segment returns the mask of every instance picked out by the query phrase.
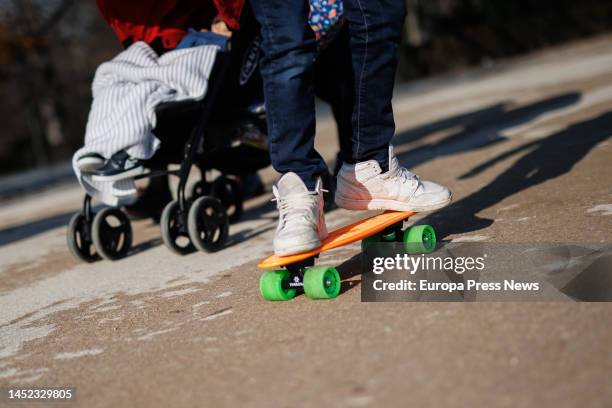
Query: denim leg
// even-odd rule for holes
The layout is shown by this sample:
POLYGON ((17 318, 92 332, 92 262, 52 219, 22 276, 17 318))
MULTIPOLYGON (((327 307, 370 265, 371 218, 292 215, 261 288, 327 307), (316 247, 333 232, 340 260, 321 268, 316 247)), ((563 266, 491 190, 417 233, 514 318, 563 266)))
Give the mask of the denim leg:
POLYGON ((303 179, 309 189, 314 189, 317 177, 327 171, 326 164, 314 148, 315 122, 314 89, 314 65, 316 53, 316 41, 314 35, 307 22, 309 3, 303 0, 250 0, 251 6, 255 16, 261 25, 263 57, 260 62, 260 69, 264 84, 268 126, 268 135, 272 165, 280 173, 295 172, 303 179))
POLYGON ((330 105, 337 128, 340 150, 337 156, 333 174, 337 175, 343 162, 351 161, 352 151, 352 115, 354 102, 353 93, 352 61, 349 43, 349 34, 345 25, 324 50, 319 53, 315 70, 315 82, 316 96, 330 105))
POLYGON ((391 101, 398 59, 397 54, 405 13, 405 0, 345 0, 345 17, 349 28, 354 80, 354 103, 352 115, 353 130, 352 145, 352 158, 355 162, 376 159, 385 172, 388 167, 388 146, 395 132, 395 126, 391 101))

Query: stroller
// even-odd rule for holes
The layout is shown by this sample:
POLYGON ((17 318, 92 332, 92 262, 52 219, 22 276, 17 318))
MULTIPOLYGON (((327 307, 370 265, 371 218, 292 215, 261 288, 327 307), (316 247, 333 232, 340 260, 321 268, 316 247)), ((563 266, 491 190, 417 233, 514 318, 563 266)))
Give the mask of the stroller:
MULTIPOLYGON (((249 92, 248 88, 261 89, 261 78, 252 71, 248 74, 250 80, 244 81, 245 65, 250 64, 254 71, 257 64, 253 59, 258 57, 258 40, 256 36, 247 47, 236 47, 231 51, 219 51, 210 76, 208 92, 203 100, 198 102, 186 101, 161 104, 156 107, 157 124, 153 132, 161 142, 161 147, 147 163, 152 168, 174 164, 181 164, 179 170, 155 170, 135 177, 135 179, 173 175, 179 179, 175 200, 167 204, 162 213, 160 221, 161 236, 165 245, 174 253, 184 254, 197 250, 209 252, 221 249, 228 238, 230 221, 238 220, 242 212, 243 198, 240 184, 228 175, 246 175, 268 166, 270 161, 265 139, 266 128, 265 111, 262 104, 232 109, 232 101, 228 99, 228 92, 220 92, 221 88, 229 85, 239 92, 249 92), (194 185, 190 195, 186 195, 187 180, 193 165, 199 168, 203 178, 194 185), (205 175, 214 170, 222 173, 212 182, 207 181, 205 175)), ((92 204, 92 197, 86 193, 83 202, 83 208, 72 217, 68 225, 67 244, 72 254, 85 262, 92 262, 102 258, 112 260, 119 259, 127 255, 132 245, 132 228, 129 218, 120 208, 106 207, 95 213, 92 204)))

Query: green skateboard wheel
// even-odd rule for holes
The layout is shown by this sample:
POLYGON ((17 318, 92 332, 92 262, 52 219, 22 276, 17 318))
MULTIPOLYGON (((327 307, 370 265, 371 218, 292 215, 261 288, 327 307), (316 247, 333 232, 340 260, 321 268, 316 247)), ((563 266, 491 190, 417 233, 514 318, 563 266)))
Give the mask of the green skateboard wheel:
POLYGON ((316 266, 307 269, 304 275, 304 291, 308 298, 313 299, 324 299, 335 298, 339 294, 341 286, 341 281, 340 276, 336 269, 332 267, 326 267, 316 266))
POLYGON ((407 229, 404 233, 403 241, 404 241, 405 248, 408 254, 413 254, 430 253, 434 251, 436 246, 436 237, 434 229, 429 225, 419 225, 417 226, 413 226, 407 229))
POLYGON ((259 286, 262 297, 266 300, 271 301, 284 301, 292 299, 296 293, 296 288, 288 288, 289 272, 286 270, 272 270, 270 271, 265 271, 260 278, 260 284, 259 286))

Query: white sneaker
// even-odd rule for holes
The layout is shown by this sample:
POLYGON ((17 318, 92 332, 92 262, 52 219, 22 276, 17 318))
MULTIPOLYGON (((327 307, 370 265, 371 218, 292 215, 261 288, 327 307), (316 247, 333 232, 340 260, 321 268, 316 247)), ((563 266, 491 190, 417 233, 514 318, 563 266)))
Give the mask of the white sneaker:
POLYGON ((284 256, 302 253, 320 247, 321 241, 327 237, 328 233, 325 225, 323 192, 321 180, 317 181, 315 191, 309 191, 301 179, 297 174, 291 172, 283 175, 273 190, 279 213, 279 219, 273 244, 275 255, 284 256))
POLYGON ((82 173, 89 173, 94 172, 98 170, 104 166, 106 159, 99 154, 95 153, 87 153, 78 158, 77 163, 76 161, 77 166, 82 173))
POLYGON ((447 206, 451 201, 451 193, 446 187, 429 181, 422 181, 414 174, 399 165, 398 161, 393 152, 393 147, 389 145, 389 172, 382 173, 379 163, 375 160, 357 163, 353 165, 345 163, 339 172, 335 200, 336 204, 340 207, 351 210, 388 210, 421 212, 435 210, 447 206))

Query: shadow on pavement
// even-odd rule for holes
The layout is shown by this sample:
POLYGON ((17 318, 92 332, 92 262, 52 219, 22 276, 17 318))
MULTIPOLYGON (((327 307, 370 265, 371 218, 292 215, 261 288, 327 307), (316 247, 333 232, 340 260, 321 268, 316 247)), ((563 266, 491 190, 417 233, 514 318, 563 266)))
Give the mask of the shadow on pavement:
POLYGON ((337 270, 340 275, 342 282, 341 287, 340 294, 347 292, 359 286, 361 282, 360 280, 354 280, 346 281, 349 279, 357 275, 361 275, 361 265, 360 267, 362 253, 358 253, 345 261, 340 265, 336 267, 337 270))
POLYGON ((393 139, 394 144, 398 146, 418 139, 435 132, 460 126, 464 129, 436 142, 430 143, 420 146, 401 155, 400 163, 409 169, 432 159, 486 147, 500 142, 507 139, 500 133, 506 129, 525 124, 546 113, 573 105, 580 100, 580 93, 570 92, 512 109, 507 108, 508 102, 498 104, 466 114, 456 116, 402 132, 393 139))
POLYGON ((18 241, 29 238, 48 231, 62 226, 66 227, 74 212, 72 211, 45 218, 10 227, 0 230, 0 246, 2 246, 18 241))
POLYGON ((564 286, 561 290, 564 294, 581 301, 600 302, 612 302, 612 274, 610 274, 610 265, 612 265, 612 255, 605 254, 598 258, 583 271, 564 286))
POLYGON ((161 238, 154 238, 140 243, 132 247, 128 254, 128 256, 132 256, 137 254, 148 250, 154 248, 163 244, 163 242, 161 238))
POLYGON ((440 238, 453 234, 459 234, 479 230, 492 224, 493 220, 480 218, 475 215, 505 199, 526 189, 569 172, 594 146, 612 136, 612 111, 591 119, 576 123, 561 131, 544 138, 507 151, 477 166, 459 178, 463 179, 471 177, 498 162, 523 152, 529 151, 509 168, 499 175, 490 183, 474 193, 423 219, 421 223, 430 223, 435 220, 440 238))

